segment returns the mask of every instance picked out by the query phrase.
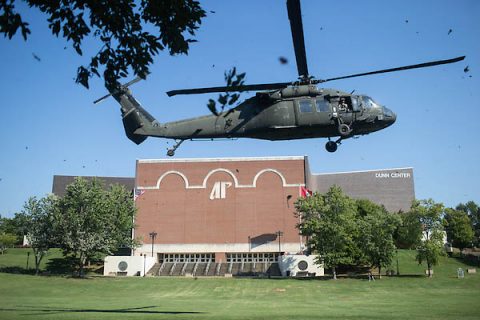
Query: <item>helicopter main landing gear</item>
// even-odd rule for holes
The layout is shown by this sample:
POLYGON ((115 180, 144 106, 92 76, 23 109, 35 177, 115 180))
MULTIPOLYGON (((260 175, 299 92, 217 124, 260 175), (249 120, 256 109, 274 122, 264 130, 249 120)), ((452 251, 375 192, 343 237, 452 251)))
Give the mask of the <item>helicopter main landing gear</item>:
POLYGON ((342 137, 334 141, 329 140, 326 144, 325 147, 328 152, 332 153, 336 151, 338 147, 341 143, 342 137))
POLYGON ((178 148, 185 140, 175 140, 176 142, 174 146, 170 149, 167 150, 167 156, 172 157, 175 155, 176 148, 177 150, 178 148))

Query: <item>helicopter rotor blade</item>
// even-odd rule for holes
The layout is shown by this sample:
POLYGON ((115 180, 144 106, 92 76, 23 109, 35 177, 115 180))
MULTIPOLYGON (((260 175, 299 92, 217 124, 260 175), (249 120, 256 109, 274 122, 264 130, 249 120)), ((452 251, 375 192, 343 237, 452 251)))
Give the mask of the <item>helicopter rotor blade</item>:
POLYGON ((93 103, 93 104, 97 104, 101 102, 112 95, 111 93, 108 94, 100 98, 95 100, 93 103))
POLYGON ((330 81, 350 78, 370 75, 377 74, 393 72, 406 70, 420 68, 430 67, 438 65, 453 63, 461 61, 466 57, 464 56, 454 58, 445 60, 440 60, 434 61, 418 64, 388 69, 379 70, 370 72, 355 74, 344 76, 332 78, 321 80, 313 80, 312 83, 316 84, 330 81))
POLYGON ((222 92, 237 92, 263 90, 271 90, 282 89, 293 83, 289 82, 283 82, 281 83, 259 84, 236 86, 207 87, 203 88, 184 89, 174 90, 168 91, 167 94, 169 97, 182 94, 182 95, 195 94, 213 93, 222 92))
MULTIPOLYGON (((94 101, 93 104, 96 104, 101 102, 112 95, 113 94, 120 92, 119 88, 108 94, 94 101)), ((126 88, 143 79, 139 76, 137 76, 137 77, 121 86, 122 87, 126 88)))
POLYGON ((298 73, 299 77, 305 79, 309 77, 307 62, 304 39, 303 25, 302 20, 300 2, 299 0, 287 0, 287 8, 290 24, 297 66, 298 73))

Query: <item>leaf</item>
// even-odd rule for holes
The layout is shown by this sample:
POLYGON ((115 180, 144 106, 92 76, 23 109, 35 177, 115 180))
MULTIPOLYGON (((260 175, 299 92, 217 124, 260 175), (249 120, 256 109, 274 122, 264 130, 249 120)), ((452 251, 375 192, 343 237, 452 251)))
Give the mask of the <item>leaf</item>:
POLYGON ((228 105, 232 105, 240 98, 240 94, 236 93, 232 95, 228 103, 228 105))
POLYGON ((216 108, 216 104, 214 100, 213 99, 209 99, 209 101, 207 105, 208 109, 216 116, 219 116, 219 114, 216 108))
POLYGON ((228 94, 222 95, 221 93, 218 98, 219 105, 220 103, 223 107, 224 106, 227 104, 228 94))

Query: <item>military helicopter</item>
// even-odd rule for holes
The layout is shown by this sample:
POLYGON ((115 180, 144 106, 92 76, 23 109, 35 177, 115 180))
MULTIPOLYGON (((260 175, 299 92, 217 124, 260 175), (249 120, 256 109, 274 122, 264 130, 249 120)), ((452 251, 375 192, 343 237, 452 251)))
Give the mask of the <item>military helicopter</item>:
POLYGON ((137 144, 142 143, 148 136, 175 139, 175 145, 167 151, 167 156, 174 156, 176 150, 186 140, 230 138, 247 138, 272 140, 287 140, 311 138, 328 138, 325 148, 329 152, 335 152, 342 140, 356 136, 368 134, 388 127, 396 121, 396 114, 387 108, 378 104, 367 95, 357 95, 333 89, 316 88, 317 84, 343 79, 453 63, 463 60, 465 56, 455 58, 343 76, 326 79, 316 79, 309 74, 305 49, 301 11, 299 0, 287 0, 287 6, 299 79, 292 82, 272 83, 174 90, 167 92, 168 96, 183 94, 196 94, 224 92, 258 91, 254 96, 241 102, 238 106, 215 115, 210 115, 166 123, 161 123, 148 113, 132 95, 128 87, 141 79, 137 78, 125 84, 109 89, 109 94, 95 101, 96 104, 111 95, 119 102, 126 134, 128 138, 137 144))

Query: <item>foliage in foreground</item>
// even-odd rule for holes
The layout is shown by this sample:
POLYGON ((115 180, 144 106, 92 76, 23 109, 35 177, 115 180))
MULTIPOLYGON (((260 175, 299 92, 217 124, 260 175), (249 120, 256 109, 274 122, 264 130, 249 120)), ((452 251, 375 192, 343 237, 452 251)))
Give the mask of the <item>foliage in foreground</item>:
MULTIPOLYGON (((102 71, 106 86, 115 88, 119 78, 125 78, 131 70, 135 75, 145 78, 153 61, 153 57, 161 51, 167 49, 171 55, 182 54, 188 54, 189 44, 196 41, 185 36, 194 36, 206 14, 197 1, 191 0, 165 0, 161 1, 147 0, 140 1, 128 0, 115 1, 114 5, 108 1, 87 1, 75 0, 69 1, 27 0, 28 7, 38 9, 47 16, 48 26, 54 36, 61 36, 71 43, 78 55, 83 55, 82 47, 87 40, 97 45, 98 51, 92 56, 88 65, 78 67, 77 72, 76 82, 88 88, 89 78, 95 75, 99 77, 102 71)), ((24 21, 14 0, 0 1, 0 33, 11 39, 20 30, 25 41, 31 32, 28 22, 24 21)))
POLYGON ((9 248, 13 247, 13 246, 17 240, 17 237, 13 234, 7 233, 3 233, 1 234, 0 235, 0 253, 3 254, 9 248))
POLYGON ((297 226, 301 234, 307 237, 307 243, 314 252, 320 255, 319 262, 332 269, 334 280, 336 276, 336 268, 341 265, 357 266, 366 265, 377 268, 381 276, 381 269, 390 266, 397 249, 395 242, 410 248, 415 248, 417 252, 416 259, 420 265, 426 261, 429 277, 432 267, 438 264, 439 257, 444 254, 443 238, 444 232, 443 228, 445 211, 444 206, 431 200, 415 200, 412 204, 410 211, 401 217, 397 214, 388 212, 384 207, 363 199, 355 200, 346 196, 338 186, 332 186, 325 195, 316 193, 308 197, 298 199, 296 203, 296 212, 301 221, 297 226))
POLYGON ((444 211, 444 204, 436 203, 431 199, 426 200, 414 201, 411 208, 412 213, 417 216, 423 228, 423 237, 417 244, 417 254, 416 258, 419 263, 420 264, 425 261, 427 265, 428 273, 428 277, 432 276, 431 270, 432 266, 438 265, 439 257, 444 254, 443 238, 443 231, 444 231, 441 218, 444 211))
POLYGON ((73 183, 67 186, 65 196, 59 200, 55 215, 53 220, 58 242, 65 255, 75 258, 78 262, 79 275, 82 276, 86 262, 99 254, 108 255, 121 246, 133 246, 137 243, 131 239, 131 232, 136 209, 131 196, 123 186, 113 185, 107 191, 98 179, 86 180, 78 177, 73 183))
POLYGON ((335 280, 336 278, 336 268, 341 265, 367 265, 378 268, 380 273, 382 267, 388 267, 391 263, 396 249, 394 245, 393 234, 400 222, 399 217, 395 214, 390 214, 381 206, 375 204, 368 200, 354 200, 345 195, 338 186, 333 186, 324 194, 315 193, 311 196, 298 199, 295 205, 297 214, 301 221, 297 226, 301 234, 307 237, 309 247, 321 257, 319 263, 323 263, 327 268, 331 268, 335 280))
POLYGON ((38 200, 34 197, 30 198, 25 204, 22 213, 27 220, 27 239, 33 251, 35 260, 35 271, 38 276, 40 263, 49 249, 54 243, 55 235, 55 231, 52 227, 54 220, 54 213, 57 203, 56 197, 52 195, 42 198, 38 200))

